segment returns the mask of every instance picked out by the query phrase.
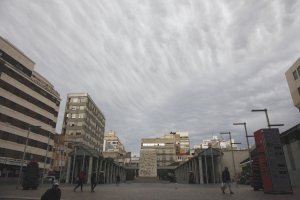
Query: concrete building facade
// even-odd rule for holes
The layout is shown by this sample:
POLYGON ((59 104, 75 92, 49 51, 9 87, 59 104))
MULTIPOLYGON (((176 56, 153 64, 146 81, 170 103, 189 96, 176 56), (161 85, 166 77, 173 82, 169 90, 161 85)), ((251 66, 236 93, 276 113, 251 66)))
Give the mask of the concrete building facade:
POLYGON ((101 156, 103 148, 103 143, 105 127, 105 118, 101 111, 87 93, 72 93, 67 95, 66 105, 62 130, 62 135, 64 142, 64 146, 67 159, 67 163, 64 164, 63 176, 67 183, 75 180, 78 174, 82 171, 86 174, 88 178, 87 182, 89 183, 94 169, 97 170, 98 166, 95 166, 95 163, 102 159, 101 156))
POLYGON ((106 133, 105 132, 104 138, 103 149, 103 153, 102 153, 104 158, 110 158, 114 159, 114 161, 119 163, 119 165, 125 166, 129 165, 131 157, 131 152, 126 152, 125 148, 121 141, 117 135, 114 131, 110 131, 106 133))
POLYGON ((96 105, 91 98, 87 93, 72 93, 67 95, 67 99, 64 118, 62 130, 62 134, 66 136, 65 141, 70 147, 73 142, 86 146, 88 148, 94 149, 100 153, 103 149, 103 143, 105 127, 105 118, 100 109, 96 105))
MULTIPOLYGON (((196 145, 195 144, 194 149, 206 149, 210 147, 214 148, 225 149, 231 149, 231 147, 230 140, 225 140, 216 136, 211 137, 213 138, 208 139, 204 139, 200 145, 196 145)), ((237 149, 237 145, 235 144, 232 145, 233 149, 237 149)), ((231 143, 234 143, 234 139, 231 139, 231 143)))
POLYGON ((175 142, 173 138, 166 138, 162 137, 164 138, 145 138, 141 140, 141 150, 148 149, 156 150, 157 158, 157 165, 158 167, 167 166, 175 162, 176 162, 176 147, 175 142))
POLYGON ((24 166, 26 167, 27 161, 31 159, 37 161, 40 168, 44 168, 44 162, 46 170, 50 169, 50 164, 52 160, 52 150, 54 143, 53 139, 57 122, 57 118, 61 99, 59 93, 55 90, 53 85, 47 81, 44 77, 36 72, 34 68, 35 63, 13 45, 1 37, 0 38, 0 127, 0 170, 8 176, 18 176, 24 150, 27 143, 24 166))
POLYGON ((300 110, 300 58, 298 58, 296 62, 289 68, 285 74, 286 78, 290 91, 293 102, 295 106, 296 107, 300 110))
POLYGON ((300 185, 300 138, 300 124, 298 124, 293 127, 287 130, 280 134, 281 141, 283 146, 283 150, 284 152, 288 170, 290 177, 292 186, 294 186, 299 187, 300 185))

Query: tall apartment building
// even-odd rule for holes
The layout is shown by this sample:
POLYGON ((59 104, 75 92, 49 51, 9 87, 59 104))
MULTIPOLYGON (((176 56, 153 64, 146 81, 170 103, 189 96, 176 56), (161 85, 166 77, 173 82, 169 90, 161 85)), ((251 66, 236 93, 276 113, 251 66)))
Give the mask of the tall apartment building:
POLYGON ((44 163, 46 156, 47 146, 49 151, 47 155, 46 164, 45 168, 49 169, 52 156, 52 148, 54 144, 53 137, 54 137, 60 102, 60 95, 54 88, 52 84, 47 81, 43 76, 34 71, 34 67, 35 63, 13 45, 0 36, 0 168, 1 172, 9 176, 18 176, 24 149, 28 137, 28 143, 25 156, 25 167, 28 160, 32 159, 38 162, 40 168, 44 168, 44 163), (49 146, 47 145, 49 141, 49 146))
POLYGON ((103 143, 105 127, 105 118, 103 114, 91 98, 87 93, 73 93, 67 95, 67 99, 64 118, 62 130, 62 133, 65 137, 65 142, 69 144, 76 143, 80 144, 88 148, 97 150, 100 153, 103 149, 103 143))
POLYGON ((176 157, 177 155, 176 161, 181 162, 183 162, 187 160, 191 157, 190 152, 190 143, 189 136, 188 132, 171 132, 170 134, 166 134, 162 137, 165 138, 171 138, 174 140, 176 148, 176 157))
POLYGON ((289 68, 285 74, 288 84, 292 98, 294 104, 299 110, 300 112, 300 58, 298 58, 298 60, 289 68))

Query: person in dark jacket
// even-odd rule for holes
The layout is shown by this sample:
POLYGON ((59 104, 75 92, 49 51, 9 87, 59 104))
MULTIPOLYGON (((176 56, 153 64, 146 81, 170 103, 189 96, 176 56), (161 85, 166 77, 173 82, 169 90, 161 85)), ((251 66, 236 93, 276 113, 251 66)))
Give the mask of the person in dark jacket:
POLYGON ((116 185, 118 186, 120 182, 120 175, 117 175, 116 180, 116 185))
POLYGON ((85 179, 85 175, 83 171, 81 171, 78 176, 77 179, 77 185, 74 189, 73 191, 76 192, 76 190, 80 185, 81 189, 81 193, 83 190, 83 184, 85 179))
POLYGON ((225 190, 228 186, 230 193, 230 194, 234 194, 231 189, 231 180, 229 171, 227 167, 225 167, 224 171, 222 173, 222 185, 221 190, 222 188, 222 193, 225 194, 225 190))
POLYGON ((91 192, 96 192, 94 190, 97 184, 97 174, 95 173, 94 172, 91 176, 91 192))
POLYGON ((61 191, 59 187, 59 183, 56 181, 54 181, 52 186, 53 187, 49 189, 42 195, 41 200, 60 200, 61 196, 61 191))

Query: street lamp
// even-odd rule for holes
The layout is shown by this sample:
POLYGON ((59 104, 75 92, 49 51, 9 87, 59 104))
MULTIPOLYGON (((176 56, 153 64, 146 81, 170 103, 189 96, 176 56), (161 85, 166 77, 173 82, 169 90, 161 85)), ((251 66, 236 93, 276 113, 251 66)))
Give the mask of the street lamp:
POLYGON ((43 171, 42 178, 41 182, 43 186, 43 182, 45 173, 46 164, 48 153, 50 139, 50 135, 51 133, 49 130, 48 135, 48 139, 46 151, 44 162, 43 171))
POLYGON ((244 127, 246 138, 248 151, 249 153, 249 160, 251 163, 252 158, 251 160, 251 151, 250 150, 249 139, 247 138, 251 137, 255 137, 253 136, 249 136, 247 131, 246 122, 241 122, 243 123, 233 123, 233 125, 238 126, 239 125, 243 125, 244 127))
POLYGON ((232 158, 234 170, 235 177, 236 175, 236 169, 234 155, 233 150, 233 146, 231 145, 236 144, 242 144, 240 143, 232 143, 231 132, 222 132, 219 134, 224 135, 229 135, 230 141, 231 150, 232 156, 232 158))
POLYGON ((28 130, 25 144, 23 154, 20 168, 19 177, 18 177, 16 189, 18 189, 18 187, 20 183, 21 175, 22 177, 23 165, 24 161, 27 147, 28 143, 29 135, 32 127, 33 128, 41 128, 41 126, 39 126, 29 125, 28 128, 28 130))
POLYGON ((268 116, 268 112, 266 108, 264 109, 252 109, 251 112, 265 112, 266 117, 267 121, 267 123, 269 130, 273 125, 273 127, 277 126, 276 127, 280 126, 284 126, 284 124, 270 124, 269 117, 268 116))

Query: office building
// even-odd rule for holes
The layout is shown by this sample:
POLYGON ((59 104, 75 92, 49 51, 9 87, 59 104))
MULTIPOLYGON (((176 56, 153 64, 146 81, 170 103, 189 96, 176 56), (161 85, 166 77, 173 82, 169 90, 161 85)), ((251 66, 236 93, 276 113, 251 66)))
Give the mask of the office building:
POLYGON ((40 168, 44 168, 45 161, 45 168, 49 170, 52 156, 52 150, 54 143, 53 139, 57 122, 57 118, 61 99, 59 93, 55 90, 53 85, 47 81, 48 80, 35 71, 35 63, 23 53, 8 41, 0 37, 0 170, 8 176, 18 176, 25 145, 27 140, 24 166, 26 167, 26 163, 30 160, 34 160, 38 162, 40 168))

